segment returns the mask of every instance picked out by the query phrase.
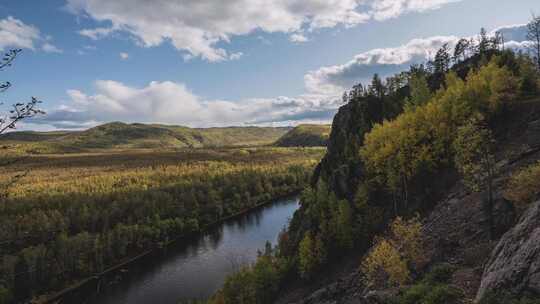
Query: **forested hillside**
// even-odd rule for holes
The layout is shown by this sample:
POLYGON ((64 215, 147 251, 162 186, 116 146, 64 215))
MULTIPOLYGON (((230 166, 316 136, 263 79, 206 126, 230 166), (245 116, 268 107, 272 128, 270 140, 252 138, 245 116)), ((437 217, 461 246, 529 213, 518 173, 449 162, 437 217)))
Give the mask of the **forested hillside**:
POLYGON ((331 129, 330 125, 300 125, 295 127, 289 131, 276 141, 275 145, 282 147, 309 147, 326 146, 329 136, 331 129))
POLYGON ((127 124, 119 122, 115 122, 98 126, 84 131, 60 132, 12 132, 0 136, 0 144, 9 145, 16 145, 18 149, 36 153, 53 153, 90 151, 100 149, 148 149, 193 148, 256 145, 267 145, 274 142, 289 130, 289 128, 251 127, 232 127, 195 129, 181 126, 134 124, 127 124))
MULTIPOLYGON (((535 60, 527 55, 504 49, 500 36, 488 37, 483 30, 478 40, 462 40, 453 51, 446 44, 437 53, 434 59, 425 65, 414 65, 407 71, 383 80, 376 74, 368 87, 359 84, 343 95, 347 105, 342 106, 334 119, 325 157, 318 166, 310 187, 304 189, 300 210, 296 212, 287 231, 283 232, 276 247, 263 253, 257 263, 228 278, 222 289, 210 302, 217 303, 324 303, 459 303, 474 300, 479 280, 478 275, 469 275, 456 260, 465 259, 475 264, 466 271, 482 272, 482 263, 489 254, 479 249, 468 256, 459 251, 478 244, 494 242, 515 223, 516 204, 497 204, 496 187, 505 187, 499 173, 510 163, 509 153, 518 153, 502 143, 514 134, 524 134, 530 121, 539 115, 540 72, 535 60), (332 266, 341 263, 344 256, 349 254, 356 256, 356 270, 351 270, 352 278, 343 278, 307 297, 332 266), (460 213, 451 214, 441 211, 431 220, 424 219, 442 202, 441 210, 455 210, 444 204, 457 198, 460 213), (457 223, 448 223, 443 235, 429 239, 445 219, 456 219, 457 223), (454 274, 471 285, 451 283, 454 274), (446 258, 434 257, 434 252, 447 253, 446 258), (474 220, 466 217, 474 214, 480 217, 474 220), (429 251, 426 244, 436 246, 429 251), (297 297, 304 291, 305 298, 297 297), (465 240, 472 242, 458 245, 465 240)), ((510 290, 491 289, 482 293, 482 303, 510 303, 538 296, 522 289, 510 290)), ((539 192, 532 186, 523 191, 534 198, 539 192)), ((535 151, 525 149, 517 154, 529 155, 535 151)))
MULTIPOLYGON (((14 162, 5 167, 1 183, 10 183, 18 175, 17 183, 9 187, 9 193, 0 204, 0 303, 8 303, 59 290, 77 281, 99 273, 116 264, 147 250, 161 246, 175 239, 202 231, 210 224, 281 196, 297 192, 308 184, 313 168, 322 156, 323 149, 247 148, 197 149, 182 151, 132 151, 43 155, 26 155, 23 163, 14 162)), ((4 159, 19 159, 19 155, 4 155, 4 159)))

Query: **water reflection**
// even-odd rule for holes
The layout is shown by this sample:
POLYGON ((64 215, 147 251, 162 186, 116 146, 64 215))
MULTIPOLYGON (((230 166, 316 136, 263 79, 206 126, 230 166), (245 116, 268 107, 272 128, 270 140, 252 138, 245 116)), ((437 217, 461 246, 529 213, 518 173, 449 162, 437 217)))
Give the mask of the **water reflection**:
MULTIPOLYGON (((182 299, 204 298, 214 293, 223 283, 225 276, 241 266, 254 261, 257 255, 257 249, 263 249, 266 241, 276 242, 278 234, 298 207, 298 202, 296 198, 280 200, 273 204, 236 219, 228 221, 222 225, 214 227, 198 238, 183 242, 169 247, 161 254, 153 258, 148 262, 131 268, 125 279, 116 284, 104 286, 99 294, 95 294, 86 302, 93 304, 111 304, 176 303, 182 299)), ((77 303, 82 303, 79 298, 77 303)))

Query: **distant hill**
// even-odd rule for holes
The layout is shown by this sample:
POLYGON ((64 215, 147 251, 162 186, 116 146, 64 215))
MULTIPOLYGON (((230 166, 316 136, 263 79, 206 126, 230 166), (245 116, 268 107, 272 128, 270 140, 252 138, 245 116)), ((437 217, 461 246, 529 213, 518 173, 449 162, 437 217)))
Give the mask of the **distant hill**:
POLYGON ((331 129, 331 125, 309 125, 300 125, 294 128, 285 134, 279 139, 275 143, 276 146, 285 147, 307 147, 322 146, 326 146, 329 136, 331 129))
POLYGON ((8 133, 0 136, 0 144, 14 144, 22 146, 30 152, 39 153, 73 152, 97 149, 141 149, 146 148, 150 149, 219 147, 230 146, 265 145, 274 143, 291 128, 252 127, 194 128, 154 124, 129 124, 118 122, 112 122, 82 131, 32 132, 25 131, 8 133))

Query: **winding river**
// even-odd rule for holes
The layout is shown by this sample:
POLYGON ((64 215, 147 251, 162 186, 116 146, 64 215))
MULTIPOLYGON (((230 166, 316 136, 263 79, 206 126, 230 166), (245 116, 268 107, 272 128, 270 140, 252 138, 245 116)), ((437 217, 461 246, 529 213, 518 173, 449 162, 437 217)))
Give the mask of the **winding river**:
POLYGON ((91 304, 176 304, 181 300, 205 298, 211 295, 220 288, 226 276, 242 265, 252 262, 256 259, 258 249, 263 249, 267 240, 275 244, 279 233, 299 206, 298 198, 282 199, 234 219, 229 220, 222 224, 211 229, 197 238, 171 246, 164 252, 150 261, 136 267, 130 267, 129 272, 124 274, 122 279, 115 283, 109 283, 101 285, 100 290, 87 299, 86 303, 91 304))

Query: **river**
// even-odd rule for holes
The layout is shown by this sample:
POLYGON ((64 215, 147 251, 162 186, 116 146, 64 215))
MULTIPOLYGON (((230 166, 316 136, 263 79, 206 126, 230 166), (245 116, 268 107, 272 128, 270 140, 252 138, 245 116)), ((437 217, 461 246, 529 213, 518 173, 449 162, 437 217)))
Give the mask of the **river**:
POLYGON ((170 246, 166 251, 141 265, 131 267, 119 282, 102 284, 99 293, 95 293, 85 301, 79 298, 79 303, 98 304, 176 304, 181 300, 206 298, 211 295, 222 286, 226 276, 242 265, 253 262, 256 258, 258 249, 263 249, 267 240, 275 244, 279 233, 299 206, 298 198, 280 199, 280 200, 217 226, 197 238, 170 246))

